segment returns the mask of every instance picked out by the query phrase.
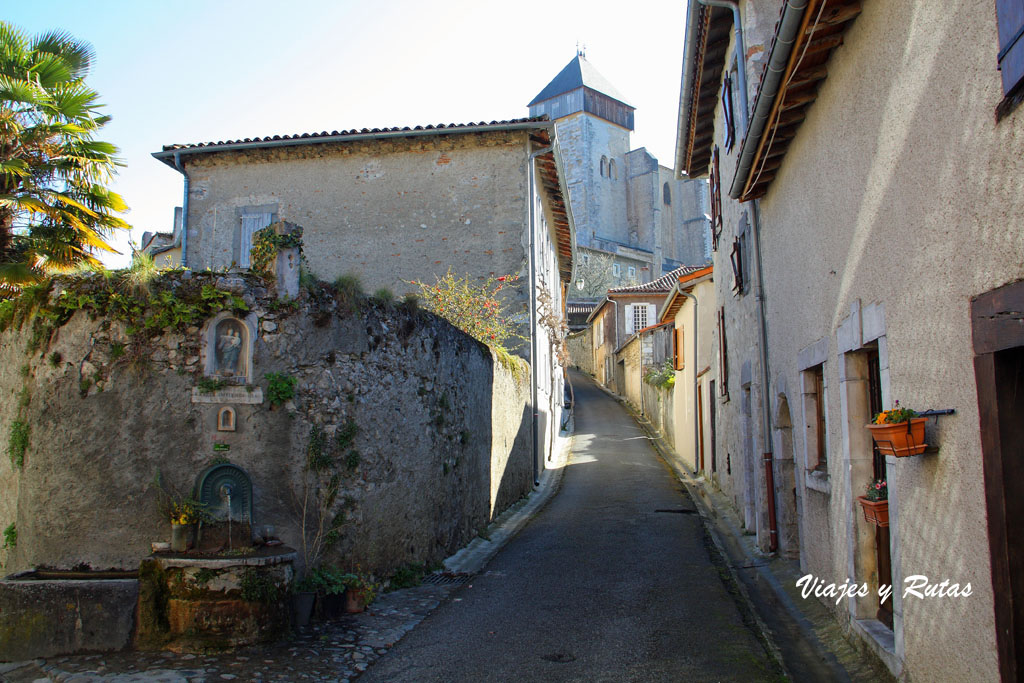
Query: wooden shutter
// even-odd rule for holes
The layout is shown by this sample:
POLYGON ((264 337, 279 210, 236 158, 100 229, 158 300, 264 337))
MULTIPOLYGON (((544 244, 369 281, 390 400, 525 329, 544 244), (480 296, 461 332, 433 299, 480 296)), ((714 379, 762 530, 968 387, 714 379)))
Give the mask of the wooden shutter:
POLYGON ((724 313, 724 307, 720 307, 718 318, 719 337, 720 385, 721 396, 728 400, 729 395, 728 390, 728 356, 727 351, 726 328, 724 313))
POLYGON ((256 214, 246 214, 241 217, 241 222, 239 246, 239 255, 238 264, 240 267, 247 268, 251 266, 250 254, 253 244, 253 239, 254 235, 257 231, 270 225, 272 217, 271 213, 260 213, 256 214))
POLYGON ((731 151, 735 141, 734 120, 732 102, 732 84, 731 75, 727 73, 723 81, 721 97, 722 101, 725 131, 726 137, 725 136, 724 146, 727 152, 731 151))
POLYGON ((626 335, 630 335, 634 333, 633 305, 625 305, 623 310, 625 318, 624 322, 626 335))
POLYGON ((646 326, 656 325, 657 321, 657 306, 654 304, 647 304, 647 315, 646 326))
POLYGON ((1001 73, 1004 94, 1009 94, 1024 78, 1024 0, 996 0, 999 44, 998 62, 1001 73))
POLYGON ((710 203, 711 215, 712 249, 717 250, 723 224, 722 216, 721 195, 721 181, 719 167, 719 148, 715 146, 713 152, 713 161, 710 176, 710 203))

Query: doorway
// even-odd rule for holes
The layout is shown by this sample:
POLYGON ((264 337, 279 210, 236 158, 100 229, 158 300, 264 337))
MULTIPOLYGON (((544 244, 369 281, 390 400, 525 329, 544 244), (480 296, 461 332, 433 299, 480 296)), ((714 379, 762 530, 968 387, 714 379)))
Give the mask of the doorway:
POLYGON ((1024 460, 1019 456, 1024 450, 1024 326, 1021 322, 1024 305, 1024 283, 1014 283, 977 297, 971 303, 973 345, 987 510, 992 581, 994 594, 995 630, 1001 677, 1003 681, 1018 681, 1024 673, 1020 660, 1024 647, 1024 460))

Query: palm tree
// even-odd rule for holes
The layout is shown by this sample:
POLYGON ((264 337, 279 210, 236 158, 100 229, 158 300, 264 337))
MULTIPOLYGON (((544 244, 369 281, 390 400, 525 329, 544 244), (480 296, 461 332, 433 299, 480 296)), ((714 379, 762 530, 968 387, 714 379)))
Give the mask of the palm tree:
POLYGON ((114 214, 127 210, 122 197, 106 188, 120 163, 116 146, 93 137, 110 119, 100 113, 99 95, 84 82, 94 57, 93 47, 59 30, 32 37, 6 22, 0 22, 0 298, 16 294, 21 288, 51 272, 69 271, 84 264, 97 264, 96 251, 117 252, 106 242, 115 230, 128 228, 127 223, 114 214))

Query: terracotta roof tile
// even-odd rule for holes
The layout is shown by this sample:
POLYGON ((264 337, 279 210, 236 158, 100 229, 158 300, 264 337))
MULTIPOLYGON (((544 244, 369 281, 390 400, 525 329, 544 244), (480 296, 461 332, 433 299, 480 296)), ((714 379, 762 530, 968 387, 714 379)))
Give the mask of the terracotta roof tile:
POLYGON ((678 280, 678 278, 707 267, 703 265, 697 265, 693 266, 682 266, 650 282, 637 285, 630 285, 608 289, 609 294, 640 293, 665 293, 669 292, 678 280))

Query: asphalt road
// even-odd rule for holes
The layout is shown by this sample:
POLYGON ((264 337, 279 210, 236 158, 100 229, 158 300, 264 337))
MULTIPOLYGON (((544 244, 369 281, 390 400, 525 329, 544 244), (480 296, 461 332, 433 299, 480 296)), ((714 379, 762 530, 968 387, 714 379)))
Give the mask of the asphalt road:
POLYGON ((781 678, 753 631, 748 628, 708 552, 705 533, 692 502, 655 453, 648 440, 625 410, 578 373, 575 377, 577 405, 575 446, 559 493, 484 569, 360 677, 362 681, 759 681, 781 678))

